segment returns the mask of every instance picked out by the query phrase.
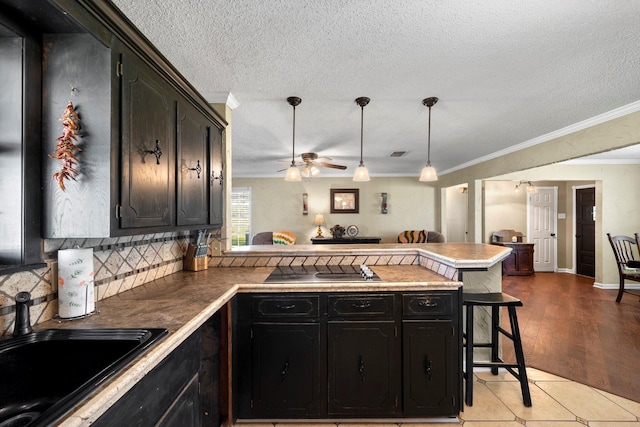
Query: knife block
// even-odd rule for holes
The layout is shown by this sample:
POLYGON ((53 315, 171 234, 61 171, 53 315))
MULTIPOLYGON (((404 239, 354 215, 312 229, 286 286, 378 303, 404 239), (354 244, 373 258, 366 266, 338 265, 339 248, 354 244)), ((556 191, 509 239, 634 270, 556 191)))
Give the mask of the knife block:
POLYGON ((198 249, 198 246, 192 244, 188 244, 187 251, 183 261, 183 269, 191 271, 199 271, 204 270, 208 268, 208 257, 206 252, 201 256, 195 256, 198 249))

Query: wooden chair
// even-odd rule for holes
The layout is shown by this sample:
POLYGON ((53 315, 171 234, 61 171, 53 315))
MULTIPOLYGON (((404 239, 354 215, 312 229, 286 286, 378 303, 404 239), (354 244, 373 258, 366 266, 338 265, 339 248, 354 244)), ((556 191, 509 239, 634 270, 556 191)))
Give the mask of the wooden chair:
POLYGON ((625 289, 625 280, 631 280, 636 282, 640 282, 640 242, 638 232, 632 237, 622 235, 612 236, 607 232, 607 236, 611 245, 616 259, 619 275, 619 291, 615 302, 620 302, 624 292, 630 293, 637 296, 640 296, 625 289))

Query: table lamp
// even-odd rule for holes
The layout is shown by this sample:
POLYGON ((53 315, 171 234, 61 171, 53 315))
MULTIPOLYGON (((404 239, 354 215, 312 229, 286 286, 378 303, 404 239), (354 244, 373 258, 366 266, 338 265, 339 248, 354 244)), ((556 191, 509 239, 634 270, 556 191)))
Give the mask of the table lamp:
POLYGON ((316 238, 323 238, 321 226, 324 225, 325 221, 323 215, 321 214, 316 214, 314 219, 314 223, 313 224, 318 227, 317 234, 316 238))

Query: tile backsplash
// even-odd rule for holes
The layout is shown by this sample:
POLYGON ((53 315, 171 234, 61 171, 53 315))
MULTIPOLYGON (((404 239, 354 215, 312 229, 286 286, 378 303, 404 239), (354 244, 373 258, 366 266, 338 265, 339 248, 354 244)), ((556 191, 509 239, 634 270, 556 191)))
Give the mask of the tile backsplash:
POLYGON ((93 248, 96 293, 98 301, 167 275, 182 270, 183 258, 190 235, 189 231, 172 232, 100 239, 47 239, 43 241, 45 267, 0 276, 0 336, 5 336, 12 333, 15 316, 14 310, 15 302, 14 297, 18 292, 27 291, 31 293, 32 303, 30 308, 31 322, 34 325, 51 319, 58 313, 57 287, 57 251, 61 249, 80 248, 93 248))

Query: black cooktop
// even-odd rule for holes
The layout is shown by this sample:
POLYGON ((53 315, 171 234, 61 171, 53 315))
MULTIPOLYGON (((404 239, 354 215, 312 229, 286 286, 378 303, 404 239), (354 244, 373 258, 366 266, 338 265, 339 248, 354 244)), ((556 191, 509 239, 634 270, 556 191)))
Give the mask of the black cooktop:
POLYGON ((365 266, 355 265, 321 265, 317 266, 277 266, 264 282, 266 283, 306 283, 329 282, 380 282, 381 280, 376 274, 365 266), (361 271, 369 272, 367 278, 361 271))

